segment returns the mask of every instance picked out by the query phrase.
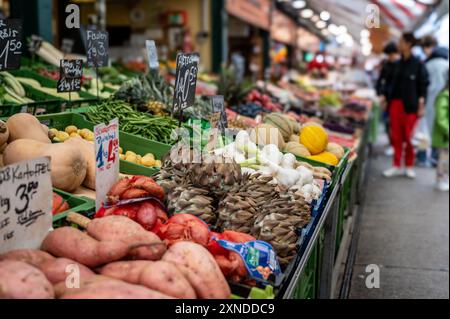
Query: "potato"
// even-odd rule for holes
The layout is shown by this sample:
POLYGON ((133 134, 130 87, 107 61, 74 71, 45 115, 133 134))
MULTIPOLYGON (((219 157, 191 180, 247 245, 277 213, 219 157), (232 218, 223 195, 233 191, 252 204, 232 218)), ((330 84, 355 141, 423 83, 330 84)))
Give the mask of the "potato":
POLYGON ((26 263, 19 261, 5 260, 0 262, 0 299, 4 298, 9 299, 54 299, 54 291, 52 285, 46 278, 43 273, 36 268, 26 263))
POLYGON ((48 261, 44 263, 38 268, 43 272, 46 277, 52 284, 56 284, 60 282, 65 282, 67 277, 76 269, 79 278, 86 278, 95 275, 95 273, 85 266, 72 260, 65 258, 56 258, 56 259, 48 261))
POLYGON ((132 249, 128 257, 135 260, 160 260, 166 250, 166 246, 157 235, 149 231, 147 231, 140 225, 127 217, 121 216, 107 216, 107 217, 91 220, 87 227, 88 234, 96 239, 101 241, 120 240, 129 244, 138 243, 146 244, 141 247, 132 249))
POLYGON ((178 268, 174 265, 170 263, 162 261, 151 262, 151 261, 127 261, 108 264, 99 271, 103 275, 119 279, 132 284, 138 284, 176 298, 185 299, 195 299, 196 295, 193 288, 178 268))
POLYGON ((209 253, 207 249, 198 244, 190 242, 178 242, 171 246, 164 255, 162 260, 173 264, 177 266, 188 280, 194 289, 198 297, 202 299, 226 299, 231 297, 231 291, 222 273, 213 256, 209 253))
POLYGON ((174 299, 157 291, 155 291, 138 285, 134 285, 118 281, 109 281, 98 281, 84 288, 78 289, 73 289, 70 293, 62 295, 61 299, 174 299))
POLYGON ((40 250, 22 249, 17 249, 19 250, 14 250, 0 255, 0 261, 7 260, 24 262, 37 268, 40 268, 42 264, 44 264, 47 262, 56 260, 55 258, 46 252, 40 250))
POLYGON ((155 160, 153 155, 151 154, 147 154, 142 158, 141 163, 143 166, 150 167, 154 167, 155 165, 155 160))
POLYGON ((63 227, 55 230, 46 236, 42 244, 41 249, 50 253, 58 257, 63 257, 71 259, 89 267, 97 267, 123 258, 128 255, 132 248, 139 247, 143 245, 136 242, 132 244, 117 240, 102 241, 98 241, 79 230, 71 227, 63 227))
POLYGON ((75 133, 79 132, 78 131, 78 128, 76 126, 72 125, 69 126, 68 125, 65 129, 65 132, 70 135, 70 134, 75 133))
POLYGON ((136 164, 140 163, 139 162, 137 155, 129 154, 130 155, 126 155, 125 158, 126 161, 136 164))

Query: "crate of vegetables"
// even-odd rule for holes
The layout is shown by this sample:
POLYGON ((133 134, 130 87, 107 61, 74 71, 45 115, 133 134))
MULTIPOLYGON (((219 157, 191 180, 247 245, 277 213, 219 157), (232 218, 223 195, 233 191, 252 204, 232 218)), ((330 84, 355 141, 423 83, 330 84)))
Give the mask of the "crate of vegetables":
MULTIPOLYGON (((158 172, 161 165, 161 158, 170 151, 170 146, 136 136, 131 135, 123 132, 119 132, 120 152, 120 172, 124 174, 135 175, 141 175, 150 176, 158 172)), ((94 139, 93 131, 94 124, 86 120, 82 115, 74 113, 60 113, 38 116, 38 120, 49 127, 53 142, 63 142, 72 137, 80 137, 93 143, 94 139)))
POLYGON ((53 228, 61 227, 67 225, 66 218, 69 212, 76 212, 84 215, 89 217, 95 215, 95 201, 89 198, 85 197, 81 197, 75 196, 69 193, 57 189, 53 189, 53 203, 52 207, 53 221, 53 228))

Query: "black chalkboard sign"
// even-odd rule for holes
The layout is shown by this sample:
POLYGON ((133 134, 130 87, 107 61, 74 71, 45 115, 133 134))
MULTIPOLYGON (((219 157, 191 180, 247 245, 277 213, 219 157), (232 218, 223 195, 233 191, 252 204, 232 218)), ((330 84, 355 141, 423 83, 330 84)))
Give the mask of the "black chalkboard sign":
POLYGON ((22 20, 18 19, 7 19, 5 20, 0 20, 0 71, 5 70, 9 70, 16 69, 20 68, 20 61, 22 53, 22 20))
POLYGON ((83 62, 82 60, 67 60, 63 59, 65 60, 60 60, 60 77, 57 84, 57 92, 73 92, 81 90, 82 70, 83 62))
POLYGON ((39 49, 43 41, 43 38, 39 36, 35 35, 32 35, 29 40, 28 43, 28 48, 30 53, 35 54, 39 49))
POLYGON ((212 113, 215 114, 220 114, 219 116, 219 120, 217 124, 217 127, 222 134, 225 134, 225 130, 227 129, 228 125, 227 115, 225 109, 224 101, 224 97, 222 96, 214 96, 211 98, 212 108, 212 113))
POLYGON ((176 114, 189 107, 193 106, 195 102, 195 98, 197 79, 199 60, 199 53, 185 54, 181 53, 177 55, 176 77, 173 107, 173 113, 176 114))
POLYGON ((109 58, 109 46, 108 41, 109 39, 108 32, 104 31, 90 30, 86 30, 86 45, 87 63, 87 67, 94 68, 107 67, 109 58))

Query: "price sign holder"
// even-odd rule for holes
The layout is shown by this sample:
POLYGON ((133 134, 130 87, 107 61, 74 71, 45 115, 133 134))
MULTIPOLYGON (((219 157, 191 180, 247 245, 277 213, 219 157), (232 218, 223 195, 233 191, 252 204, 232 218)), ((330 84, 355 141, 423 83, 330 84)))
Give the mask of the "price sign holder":
POLYGON ((157 49, 156 44, 154 40, 146 40, 146 47, 150 73, 151 72, 156 72, 159 70, 159 65, 157 49))
POLYGON ((87 63, 87 67, 91 68, 95 68, 96 78, 97 95, 97 99, 99 99, 98 76, 98 68, 108 66, 109 54, 109 36, 107 31, 91 30, 86 30, 86 41, 87 63))
POLYGON ((100 209, 105 201, 110 188, 116 183, 119 177, 119 166, 120 162, 119 157, 119 123, 117 118, 106 124, 99 124, 94 127, 94 131, 96 162, 96 212, 100 209))
POLYGON ((22 49, 23 45, 22 40, 22 19, 7 19, 5 20, 0 20, 0 71, 7 70, 12 70, 20 68, 20 61, 22 53, 22 49))
POLYGON ((72 39, 67 38, 63 38, 62 41, 61 46, 61 50, 64 54, 65 56, 71 53, 72 53, 73 48, 75 41, 72 39))
POLYGON ((57 93, 68 92, 69 94, 69 107, 72 107, 71 92, 77 92, 81 90, 81 82, 83 70, 83 62, 81 59, 75 60, 68 60, 64 59, 60 61, 60 77, 57 83, 57 93))
POLYGON ((42 44, 43 40, 43 38, 37 35, 31 35, 28 42, 28 48, 31 55, 30 67, 35 63, 36 57, 36 53, 40 48, 42 44))
POLYGON ((183 110, 194 105, 198 71, 200 56, 198 53, 193 53, 189 54, 179 53, 177 56, 175 86, 172 113, 173 116, 178 114, 179 118, 179 128, 181 126, 183 110))
POLYGON ((220 95, 218 96, 212 96, 211 99, 212 109, 212 113, 215 114, 219 113, 220 114, 218 124, 217 122, 217 127, 223 136, 225 136, 225 130, 227 129, 228 125, 227 115, 225 110, 224 97, 220 95))
POLYGON ((38 249, 46 236, 52 228, 52 187, 49 157, 43 157, 6 166, 0 169, 0 254, 15 249, 38 249))

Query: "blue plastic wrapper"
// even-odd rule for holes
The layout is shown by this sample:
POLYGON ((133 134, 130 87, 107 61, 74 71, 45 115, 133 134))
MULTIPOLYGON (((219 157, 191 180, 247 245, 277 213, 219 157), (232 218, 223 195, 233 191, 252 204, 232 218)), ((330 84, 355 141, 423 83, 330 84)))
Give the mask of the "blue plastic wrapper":
POLYGON ((244 243, 234 243, 229 241, 213 238, 220 246, 228 250, 235 252, 240 255, 246 267, 250 277, 255 280, 266 282, 270 275, 280 276, 282 272, 276 256, 276 254, 272 246, 266 242, 257 240, 244 243))

